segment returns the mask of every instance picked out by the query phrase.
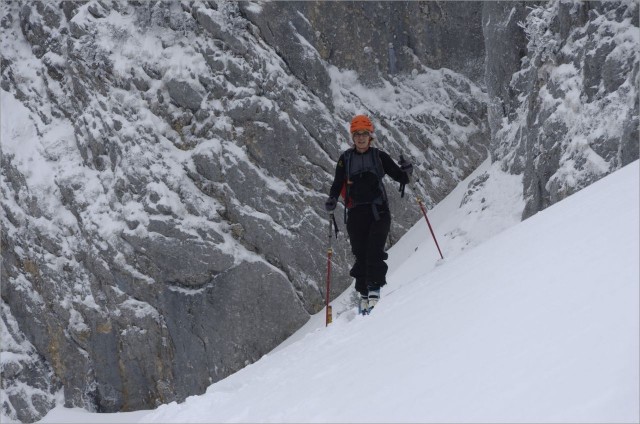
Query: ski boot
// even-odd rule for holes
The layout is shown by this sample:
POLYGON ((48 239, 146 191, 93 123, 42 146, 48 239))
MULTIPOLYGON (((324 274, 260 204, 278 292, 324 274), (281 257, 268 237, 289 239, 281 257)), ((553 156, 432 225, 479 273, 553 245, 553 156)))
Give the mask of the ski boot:
POLYGON ((376 286, 369 286, 368 301, 368 314, 375 307, 378 302, 380 298, 380 287, 376 286))
POLYGON ((362 294, 360 294, 360 297, 358 305, 358 313, 361 315, 367 315, 369 312, 369 299, 368 295, 362 294))

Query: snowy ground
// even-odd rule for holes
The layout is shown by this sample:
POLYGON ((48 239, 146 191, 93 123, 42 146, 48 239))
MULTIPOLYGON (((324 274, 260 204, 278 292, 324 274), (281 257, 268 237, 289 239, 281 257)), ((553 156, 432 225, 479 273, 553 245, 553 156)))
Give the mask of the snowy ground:
POLYGON ((381 301, 370 317, 358 317, 349 303, 349 291, 334 301, 334 324, 324 328, 324 311, 311 318, 308 324, 268 356, 210 387, 204 395, 191 397, 181 404, 171 403, 150 411, 95 415, 79 409, 54 408, 41 422, 539 422, 636 422, 640 421, 639 314, 639 168, 638 161, 519 224, 522 207, 520 180, 486 164, 428 214, 446 258, 441 261, 416 204, 416 225, 390 251, 389 285, 383 289, 381 301), (468 191, 468 181, 486 172, 489 177, 483 185, 468 191))

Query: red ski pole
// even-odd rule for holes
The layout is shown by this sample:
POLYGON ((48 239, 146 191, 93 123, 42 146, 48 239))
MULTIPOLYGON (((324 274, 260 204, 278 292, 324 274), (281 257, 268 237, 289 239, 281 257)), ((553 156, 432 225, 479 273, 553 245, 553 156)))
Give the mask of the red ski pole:
MULTIPOLYGON (((423 200, 416 194, 416 199, 420 207, 429 229, 437 248, 440 255, 441 259, 444 259, 440 248, 438 243, 431 225, 429 221, 427 216, 426 211, 423 200)), ((401 184, 400 189, 401 197, 404 197, 405 189, 405 184, 401 184)), ((403 155, 400 155, 400 163, 405 162, 403 155)))
POLYGON ((422 199, 418 196, 416 196, 416 199, 421 209, 431 234, 441 257, 441 259, 444 259, 440 248, 433 230, 431 225, 427 217, 426 210, 422 199))
MULTIPOLYGON (((327 269, 326 292, 326 321, 325 326, 328 326, 332 321, 332 308, 330 304, 330 295, 331 273, 331 259, 333 254, 332 245, 332 225, 335 225, 335 217, 333 213, 330 213, 329 222, 329 247, 327 253, 327 269)), ((337 225, 336 227, 336 237, 337 235, 337 225)))

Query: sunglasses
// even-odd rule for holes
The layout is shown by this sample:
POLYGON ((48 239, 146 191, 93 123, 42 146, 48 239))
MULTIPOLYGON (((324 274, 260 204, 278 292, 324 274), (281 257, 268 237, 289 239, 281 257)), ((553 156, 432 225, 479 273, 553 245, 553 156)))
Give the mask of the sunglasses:
POLYGON ((353 137, 370 136, 370 133, 367 131, 358 131, 353 133, 353 137))

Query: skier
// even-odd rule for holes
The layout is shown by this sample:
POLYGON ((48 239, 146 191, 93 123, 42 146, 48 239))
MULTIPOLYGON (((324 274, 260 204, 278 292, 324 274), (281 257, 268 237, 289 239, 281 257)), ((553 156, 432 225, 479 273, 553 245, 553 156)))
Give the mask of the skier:
POLYGON ((342 195, 347 211, 347 229, 353 254, 355 255, 355 262, 349 274, 356 279, 355 288, 360 295, 359 310, 361 314, 367 315, 380 299, 380 288, 386 284, 386 275, 388 267, 385 261, 389 255, 383 250, 390 228, 391 220, 387 197, 382 180, 386 174, 401 184, 407 184, 414 168, 403 158, 398 166, 388 154, 372 146, 374 127, 370 119, 365 115, 357 115, 351 120, 350 131, 354 146, 342 153, 337 163, 334 178, 325 207, 326 211, 331 212, 335 210, 339 196, 342 195))

